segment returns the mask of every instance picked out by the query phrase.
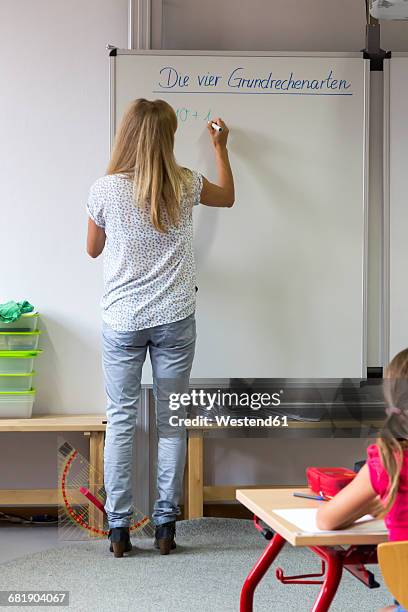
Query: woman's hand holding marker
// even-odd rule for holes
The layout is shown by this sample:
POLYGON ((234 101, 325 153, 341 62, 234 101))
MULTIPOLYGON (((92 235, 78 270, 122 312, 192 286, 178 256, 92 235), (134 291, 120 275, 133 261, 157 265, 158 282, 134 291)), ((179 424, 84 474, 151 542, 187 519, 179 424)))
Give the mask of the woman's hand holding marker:
POLYGON ((217 170, 217 179, 216 183, 211 183, 203 176, 203 186, 201 194, 200 201, 210 206, 216 206, 231 207, 234 203, 235 198, 234 183, 232 172, 228 156, 227 142, 229 131, 225 123, 219 118, 210 120, 207 125, 214 147, 214 152, 217 170))
POLYGON ((219 118, 213 119, 208 123, 208 129, 210 133, 214 147, 226 147, 228 138, 229 130, 225 123, 219 118))

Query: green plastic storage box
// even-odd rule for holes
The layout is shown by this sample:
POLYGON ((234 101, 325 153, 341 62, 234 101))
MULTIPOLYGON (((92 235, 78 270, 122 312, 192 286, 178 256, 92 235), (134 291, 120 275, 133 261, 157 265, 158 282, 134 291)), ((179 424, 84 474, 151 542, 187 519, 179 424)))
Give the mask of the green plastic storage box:
POLYGON ((16 373, 0 374, 0 392, 6 392, 27 391, 31 390, 32 386, 33 377, 36 373, 33 371, 29 373, 16 373))
POLYGON ((20 332, 0 331, 0 351, 19 351, 38 350, 40 331, 37 330, 32 332, 20 332))
POLYGON ((0 418, 31 418, 33 405, 35 397, 35 390, 33 389, 23 392, 4 392, 0 391, 0 418))
POLYGON ((0 321, 0 331, 9 331, 7 332, 17 331, 21 332, 24 331, 29 332, 36 331, 38 327, 39 313, 34 312, 32 313, 26 313, 21 315, 20 318, 13 322, 7 323, 0 321))
POLYGON ((40 349, 35 351, 0 351, 0 374, 28 374, 33 371, 34 361, 35 358, 43 352, 40 349))

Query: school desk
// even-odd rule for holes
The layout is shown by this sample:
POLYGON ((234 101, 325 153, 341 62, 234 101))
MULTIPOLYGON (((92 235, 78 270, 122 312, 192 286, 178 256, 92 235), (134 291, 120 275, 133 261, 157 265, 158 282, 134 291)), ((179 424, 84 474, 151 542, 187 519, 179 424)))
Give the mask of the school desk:
POLYGON ((269 541, 264 551, 248 575, 242 587, 240 601, 240 612, 252 612, 254 591, 261 580, 287 542, 293 546, 306 546, 322 560, 322 573, 308 574, 297 576, 285 576, 281 568, 276 569, 276 576, 282 583, 313 584, 322 585, 311 612, 326 612, 329 608, 339 585, 344 568, 371 589, 379 586, 371 572, 365 568, 365 563, 377 563, 376 545, 387 540, 387 534, 383 522, 376 521, 370 531, 362 527, 354 526, 352 531, 346 529, 337 531, 314 533, 303 532, 296 526, 277 514, 273 510, 295 508, 317 508, 322 502, 292 496, 294 491, 309 493, 310 489, 239 489, 236 493, 236 499, 253 512, 255 525, 269 541), (260 519, 276 533, 273 533, 259 524, 260 519))

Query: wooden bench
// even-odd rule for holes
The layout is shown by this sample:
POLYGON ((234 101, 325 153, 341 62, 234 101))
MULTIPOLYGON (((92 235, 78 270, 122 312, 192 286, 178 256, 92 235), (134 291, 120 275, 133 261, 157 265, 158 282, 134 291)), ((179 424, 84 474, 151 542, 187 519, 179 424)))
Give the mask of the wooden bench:
MULTIPOLYGON (((214 426, 191 427, 187 428, 188 435, 186 465, 184 484, 184 519, 203 518, 204 503, 235 501, 237 489, 245 489, 286 488, 281 485, 266 484, 248 485, 239 484, 235 485, 207 486, 204 482, 204 441, 205 435, 212 431, 230 430, 235 428, 213 425, 214 426)), ((330 428, 346 429, 351 430, 361 426, 379 429, 383 424, 383 420, 369 419, 360 422, 351 419, 345 420, 327 420, 317 421, 319 422, 293 421, 288 422, 288 430, 305 430, 310 432, 314 430, 324 430, 330 428)), ((297 483, 291 483, 288 488, 296 487, 297 483)), ((305 487, 304 482, 298 486, 305 487)))
MULTIPOLYGON (((246 485, 208 486, 204 485, 204 436, 210 430, 230 429, 232 428, 214 427, 194 427, 188 428, 188 438, 184 498, 184 518, 199 518, 203 516, 204 502, 235 501, 236 489, 241 488, 271 488, 270 484, 257 485, 253 487, 246 485)), ((89 460, 91 468, 103 476, 104 435, 106 428, 106 414, 89 414, 67 415, 36 415, 29 419, 0 419, 0 432, 81 432, 89 438, 89 460)), ((57 505, 59 501, 59 489, 0 489, 0 505, 57 505)), ((311 430, 333 427, 333 421, 321 421, 319 422, 289 422, 289 428, 311 430)), ((356 428, 357 422, 350 421, 336 421, 335 425, 340 428, 356 428)), ((382 426, 382 421, 368 421, 363 423, 366 426, 378 427, 382 426)), ((96 523, 100 523, 102 515, 99 511, 95 516, 96 523)), ((291 483, 292 488, 297 483, 291 483)))
MULTIPOLYGON (((36 415, 28 419, 0 419, 0 432, 81 432, 89 438, 89 457, 90 469, 100 474, 102 479, 102 483, 93 483, 94 487, 99 487, 103 482, 104 433, 106 429, 106 414, 74 414, 70 415, 62 414, 58 415, 36 415)), ((60 501, 58 488, 51 489, 0 489, 0 505, 57 505, 60 501)), ((100 527, 103 520, 101 512, 91 511, 90 516, 90 524, 100 527)))

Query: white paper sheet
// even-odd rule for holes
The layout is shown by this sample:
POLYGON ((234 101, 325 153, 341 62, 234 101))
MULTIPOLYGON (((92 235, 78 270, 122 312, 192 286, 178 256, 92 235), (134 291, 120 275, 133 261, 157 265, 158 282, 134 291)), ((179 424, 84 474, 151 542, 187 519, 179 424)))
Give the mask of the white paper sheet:
MULTIPOLYGON (((312 533, 330 533, 330 531, 319 529, 316 524, 316 518, 317 508, 312 508, 296 509, 292 508, 290 509, 283 509, 273 510, 273 512, 299 528, 299 532, 312 533)), ((365 515, 359 519, 352 525, 343 531, 349 532, 349 531, 362 533, 367 532, 376 532, 381 533, 387 531, 383 520, 379 519, 376 519, 370 515, 365 515)))

